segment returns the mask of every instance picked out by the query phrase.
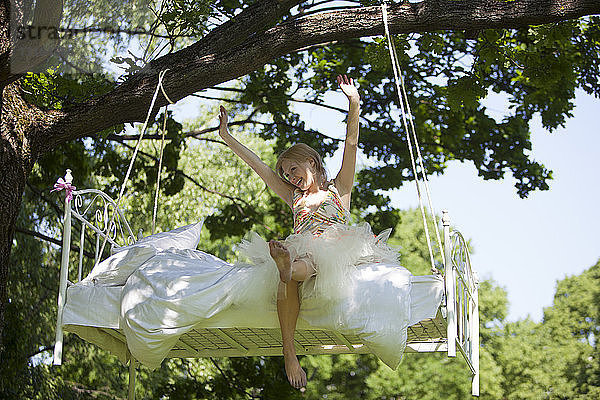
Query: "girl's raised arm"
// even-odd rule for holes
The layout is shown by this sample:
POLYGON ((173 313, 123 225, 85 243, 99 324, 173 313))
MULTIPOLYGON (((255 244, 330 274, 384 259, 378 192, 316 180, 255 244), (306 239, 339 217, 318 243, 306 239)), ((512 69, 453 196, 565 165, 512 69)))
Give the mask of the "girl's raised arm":
POLYGON ((223 140, 232 150, 236 154, 254 170, 271 190, 272 190, 291 207, 293 202, 293 194, 294 186, 284 181, 266 164, 254 153, 234 138, 229 132, 227 126, 228 120, 228 116, 224 107, 220 105, 220 113, 219 117, 220 121, 219 134, 223 140))
POLYGON ((345 143, 341 168, 335 179, 335 184, 341 199, 344 206, 349 209, 350 205, 350 198, 354 180, 359 130, 360 97, 352 79, 348 79, 346 75, 338 75, 337 81, 342 91, 347 97, 349 101, 349 108, 347 122, 347 127, 345 143))

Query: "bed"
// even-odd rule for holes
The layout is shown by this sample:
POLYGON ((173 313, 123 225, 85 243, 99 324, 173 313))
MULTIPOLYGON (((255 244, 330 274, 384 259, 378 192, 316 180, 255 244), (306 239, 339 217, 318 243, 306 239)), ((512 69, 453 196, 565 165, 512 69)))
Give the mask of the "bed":
MULTIPOLYGON (((66 196, 63 236, 54 365, 61 365, 64 331, 74 333, 83 339, 108 351, 129 365, 129 399, 134 399, 135 368, 140 363, 153 367, 164 358, 266 356, 282 355, 281 335, 274 303, 267 303, 259 310, 251 305, 224 303, 196 320, 187 315, 185 321, 177 315, 176 330, 170 324, 147 319, 139 325, 155 324, 144 329, 141 340, 136 336, 137 316, 130 322, 126 305, 132 292, 144 290, 140 284, 132 290, 129 286, 136 274, 145 279, 153 273, 142 276, 152 266, 162 266, 164 262, 185 253, 185 262, 196 268, 200 260, 210 259, 213 266, 215 257, 199 250, 166 250, 150 255, 149 261, 134 265, 132 276, 118 283, 101 284, 93 277, 95 268, 121 249, 138 247, 149 239, 136 236, 120 210, 108 195, 95 189, 72 191, 72 199, 66 196), (93 268, 87 276, 83 276, 86 241, 92 240, 93 268), (69 282, 69 270, 77 276, 69 282), (72 233, 76 234, 79 240, 71 241, 72 233), (71 257, 72 248, 78 257, 71 257), (154 336, 145 335, 150 330, 154 336)), ((472 395, 479 395, 479 331, 477 280, 472 270, 465 240, 459 232, 451 231, 447 212, 443 212, 444 242, 444 266, 438 274, 411 277, 407 319, 397 327, 397 334, 380 335, 375 329, 378 325, 348 322, 334 324, 321 322, 325 316, 319 314, 319 304, 303 303, 295 336, 296 354, 375 353, 390 367, 396 365, 402 352, 445 352, 452 358, 461 353, 472 375, 472 395), (337 329, 323 329, 334 325, 337 329)), ((369 265, 359 280, 359 291, 374 292, 389 285, 389 279, 396 273, 378 265, 369 265), (371 276, 381 276, 381 286, 375 287, 371 276)), ((396 329, 393 319, 386 315, 387 329, 396 329)), ((73 179, 68 171, 63 181, 70 185, 73 179)), ((231 266, 221 259, 224 271, 231 266)), ((222 282, 222 276, 211 277, 216 282, 222 282)), ((339 304, 342 311, 347 304, 339 304)))

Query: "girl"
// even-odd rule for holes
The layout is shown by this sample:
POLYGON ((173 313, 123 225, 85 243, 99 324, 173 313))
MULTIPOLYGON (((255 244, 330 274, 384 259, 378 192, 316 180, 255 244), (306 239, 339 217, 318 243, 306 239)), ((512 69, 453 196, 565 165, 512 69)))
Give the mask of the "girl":
POLYGON ((255 154, 231 136, 227 128, 228 116, 224 107, 220 106, 220 136, 231 149, 257 173, 262 179, 292 210, 294 218, 294 233, 283 242, 271 240, 268 245, 269 252, 279 271, 280 284, 286 289, 277 291, 277 311, 282 333, 285 370, 290 383, 297 389, 307 384, 306 374, 299 364, 294 347, 294 334, 300 306, 299 283, 305 282, 302 292, 303 298, 315 294, 330 300, 342 297, 350 285, 349 268, 364 261, 397 260, 396 254, 372 234, 367 224, 356 227, 347 226, 354 177, 359 130, 360 97, 352 79, 342 74, 336 78, 340 88, 349 101, 346 136, 341 170, 332 181, 328 181, 321 158, 315 150, 304 144, 297 144, 284 151, 279 157, 274 171, 255 154))

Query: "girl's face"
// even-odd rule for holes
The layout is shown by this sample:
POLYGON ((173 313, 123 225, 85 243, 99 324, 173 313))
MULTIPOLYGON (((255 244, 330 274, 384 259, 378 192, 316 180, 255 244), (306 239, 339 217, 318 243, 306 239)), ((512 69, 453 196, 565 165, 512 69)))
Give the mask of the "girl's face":
POLYGON ((314 165, 314 161, 311 159, 301 162, 290 159, 284 159, 281 164, 284 176, 288 181, 301 190, 305 191, 314 186, 318 188, 319 186, 318 177, 314 165))

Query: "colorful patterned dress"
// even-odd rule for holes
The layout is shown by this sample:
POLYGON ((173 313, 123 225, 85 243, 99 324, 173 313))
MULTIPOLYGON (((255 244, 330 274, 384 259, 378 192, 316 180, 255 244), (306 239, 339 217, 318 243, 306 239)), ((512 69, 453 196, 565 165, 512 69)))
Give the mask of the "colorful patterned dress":
POLYGON ((319 236, 330 226, 337 224, 347 224, 349 221, 349 213, 345 208, 342 203, 338 192, 334 185, 330 184, 327 190, 327 195, 324 201, 313 211, 303 205, 303 192, 297 189, 294 192, 293 205, 294 227, 294 234, 300 234, 309 231, 315 236, 319 236))

